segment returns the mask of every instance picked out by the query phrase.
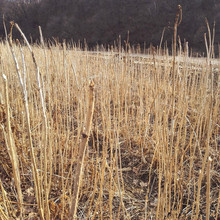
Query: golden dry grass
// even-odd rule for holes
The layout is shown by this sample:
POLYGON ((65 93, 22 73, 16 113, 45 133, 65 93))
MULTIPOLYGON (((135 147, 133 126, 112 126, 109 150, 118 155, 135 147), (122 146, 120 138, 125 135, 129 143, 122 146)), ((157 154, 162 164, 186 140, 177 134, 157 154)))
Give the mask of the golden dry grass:
MULTIPOLYGON (((34 180, 33 161, 31 153, 27 116, 24 97, 13 59, 8 46, 4 42, 0 43, 1 73, 6 76, 8 84, 8 92, 1 86, 0 91, 0 175, 1 179, 0 200, 0 214, 2 219, 13 219, 20 215, 20 219, 38 219, 39 217, 47 219, 68 219, 74 184, 74 174, 77 164, 77 158, 88 111, 89 81, 94 80, 95 104, 91 131, 86 151, 77 212, 78 219, 199 219, 208 218, 207 213, 215 219, 219 219, 220 190, 220 103, 219 60, 209 59, 195 59, 183 53, 181 57, 177 57, 175 63, 175 93, 173 94, 172 58, 167 55, 162 56, 149 54, 145 57, 131 50, 126 53, 115 48, 91 52, 75 47, 57 44, 45 49, 38 46, 32 47, 41 76, 42 99, 36 75, 36 68, 28 47, 22 46, 24 62, 18 45, 12 44, 22 75, 25 63, 28 112, 30 120, 30 132, 37 169, 38 183, 34 180), (7 150, 7 143, 10 136, 14 142, 18 159, 20 180, 23 200, 19 200, 13 172, 13 165, 7 150), (7 108, 10 109, 11 134, 7 134, 7 108), (46 109, 46 118, 42 106, 42 100, 46 109), (22 201, 21 207, 23 212, 19 212, 19 201, 22 201), (8 106, 5 98, 6 92, 9 98, 8 106), (36 187, 40 190, 37 198, 36 187), (3 130, 7 135, 3 136, 3 130)), ((4 77, 0 76, 0 85, 5 84, 4 77)))

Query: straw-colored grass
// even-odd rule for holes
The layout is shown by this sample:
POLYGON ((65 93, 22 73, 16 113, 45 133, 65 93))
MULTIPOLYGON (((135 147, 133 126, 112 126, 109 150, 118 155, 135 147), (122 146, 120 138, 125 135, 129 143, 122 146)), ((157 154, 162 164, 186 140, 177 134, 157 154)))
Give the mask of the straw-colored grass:
MULTIPOLYGON (((1 71, 7 79, 8 89, 3 86, 0 87, 0 175, 1 179, 0 200, 0 213, 2 219, 15 218, 20 215, 20 219, 69 219, 72 201, 76 201, 78 219, 195 219, 212 216, 217 220, 219 216, 220 190, 220 105, 219 77, 220 61, 210 57, 197 59, 188 56, 187 47, 175 57, 175 70, 172 57, 165 50, 163 57, 156 52, 143 55, 128 47, 126 51, 117 48, 105 49, 101 47, 94 53, 64 44, 55 44, 48 47, 31 45, 32 54, 27 46, 11 43, 20 73, 20 78, 8 44, 1 42, 0 47, 1 71), (91 110, 89 84, 94 80, 95 105, 90 134, 87 146, 82 160, 83 169, 80 175, 81 181, 78 198, 74 193, 75 173, 79 166, 78 156, 85 137, 83 131, 88 123, 88 114, 91 110), (9 138, 13 140, 12 144, 14 157, 6 151, 10 146, 8 142, 9 138), (16 182, 20 181, 20 189, 16 182)), ((1 75, 0 85, 4 85, 5 81, 1 75)))

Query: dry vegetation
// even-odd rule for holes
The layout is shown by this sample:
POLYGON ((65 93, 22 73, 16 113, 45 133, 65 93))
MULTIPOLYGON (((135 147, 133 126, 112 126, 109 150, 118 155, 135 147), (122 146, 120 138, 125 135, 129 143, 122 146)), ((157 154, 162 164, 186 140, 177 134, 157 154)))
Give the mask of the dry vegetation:
POLYGON ((83 130, 87 123, 88 112, 90 111, 90 81, 94 82, 95 105, 90 135, 84 157, 84 167, 78 201, 77 219, 219 219, 220 195, 220 105, 219 61, 210 58, 196 59, 188 56, 187 51, 180 53, 173 66, 173 60, 165 49, 163 56, 159 56, 159 51, 148 52, 148 56, 144 56, 128 47, 126 51, 120 48, 105 49, 101 47, 92 53, 79 48, 57 43, 47 48, 32 45, 32 55, 27 46, 11 43, 17 63, 17 70, 8 44, 1 42, 0 111, 0 213, 1 219, 39 219, 69 219, 70 205, 75 196, 74 192, 75 173, 78 162, 78 157, 84 136, 83 130))

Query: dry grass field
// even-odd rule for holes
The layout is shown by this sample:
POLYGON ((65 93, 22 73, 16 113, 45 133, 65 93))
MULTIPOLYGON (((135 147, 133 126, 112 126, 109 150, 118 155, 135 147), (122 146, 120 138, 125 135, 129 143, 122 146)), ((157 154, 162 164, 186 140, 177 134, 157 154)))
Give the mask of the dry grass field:
POLYGON ((173 61, 166 50, 161 57, 158 51, 146 51, 144 56, 131 49, 98 47, 94 53, 64 44, 55 43, 49 47, 31 45, 32 54, 27 46, 14 43, 10 44, 1 42, 0 47, 0 169, 0 216, 1 220, 14 219, 70 219, 71 204, 77 200, 77 219, 220 219, 220 82, 219 78, 220 62, 216 59, 206 58, 196 59, 191 57, 184 51, 173 61), (79 195, 77 199, 74 185, 79 167, 81 171, 79 177, 79 195), (86 148, 81 161, 78 160, 82 146, 86 148), (88 114, 92 117, 90 126, 89 119, 88 114), (84 129, 90 132, 85 134, 84 129))

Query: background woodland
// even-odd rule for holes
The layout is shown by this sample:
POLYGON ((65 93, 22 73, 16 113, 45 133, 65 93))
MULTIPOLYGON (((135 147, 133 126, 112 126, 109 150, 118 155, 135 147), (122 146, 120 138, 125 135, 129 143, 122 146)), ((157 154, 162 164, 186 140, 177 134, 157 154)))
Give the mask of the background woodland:
MULTIPOLYGON (((182 1, 174 0, 61 0, 33 0, 25 1, 13 0, 15 1, 0 0, 0 35, 4 38, 4 31, 2 23, 2 16, 4 15, 8 24, 12 20, 19 24, 26 35, 35 42, 39 37, 38 25, 42 27, 44 37, 48 39, 71 40, 74 42, 82 42, 86 41, 90 48, 98 44, 102 44, 106 45, 111 44, 121 36, 122 43, 126 40, 129 32, 129 42, 133 45, 140 44, 142 48, 145 42, 147 48, 151 42, 154 46, 159 45, 162 33, 165 27, 164 38, 164 42, 167 42, 169 48, 173 40, 172 39, 174 20, 178 3, 182 5, 183 15, 182 23, 177 30, 182 42, 189 41, 189 46, 197 52, 205 52, 204 35, 207 30, 205 18, 207 18, 212 29, 215 20, 216 24, 215 31, 215 48, 218 52, 218 44, 220 41, 220 1, 216 0, 186 0, 182 1)), ((15 37, 19 37, 19 33, 15 33, 15 37)))

